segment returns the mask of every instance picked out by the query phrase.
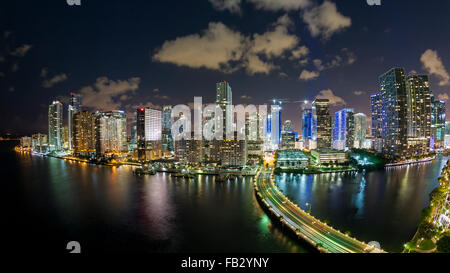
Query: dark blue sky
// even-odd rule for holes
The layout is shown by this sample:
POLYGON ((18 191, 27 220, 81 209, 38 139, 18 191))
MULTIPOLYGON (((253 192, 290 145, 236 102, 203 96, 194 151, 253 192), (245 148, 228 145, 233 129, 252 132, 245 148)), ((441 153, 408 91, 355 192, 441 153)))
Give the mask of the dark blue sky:
MULTIPOLYGON (((365 0, 350 0, 332 1, 310 0, 307 7, 282 6, 273 7, 268 0, 240 0, 239 11, 216 8, 207 0, 174 1, 114 0, 107 1, 81 0, 81 6, 68 6, 65 0, 39 1, 3 1, 0 5, 0 87, 1 91, 0 112, 0 132, 14 132, 26 134, 47 130, 47 106, 54 98, 65 99, 69 92, 83 92, 88 98, 87 105, 93 105, 97 100, 103 111, 108 107, 129 110, 138 105, 186 104, 193 101, 193 96, 203 96, 205 102, 213 102, 215 94, 215 81, 228 80, 233 88, 233 104, 244 103, 262 104, 275 97, 289 102, 284 109, 284 119, 293 119, 296 128, 300 128, 299 100, 313 99, 321 92, 338 102, 345 101, 347 107, 369 114, 369 94, 378 90, 378 76, 394 66, 404 67, 407 72, 432 73, 431 84, 434 93, 442 98, 448 97, 450 87, 446 68, 450 68, 450 2, 446 0, 421 1, 405 0, 382 0, 382 6, 368 6, 365 0), (233 54, 243 54, 227 62, 229 70, 223 62, 213 69, 215 58, 231 47, 233 54), (253 69, 251 56, 257 56, 269 69, 261 74, 253 69), (271 32, 283 35, 266 43, 258 43, 257 37, 268 37, 271 32), (241 37, 240 46, 228 45, 228 34, 241 37), (292 59, 292 52, 305 46, 309 53, 292 59), (298 79, 304 70, 315 76, 310 79, 298 79), (218 23, 226 32, 219 32, 209 24, 218 23), (286 45, 280 42, 293 38, 297 39, 294 44, 286 45), (211 45, 199 49, 206 40, 211 45), (321 60, 323 65, 319 67, 313 60, 321 60), (206 30, 211 36, 203 37, 206 30), (172 56, 181 56, 173 61, 172 56)), ((342 103, 335 106, 334 110, 345 107, 342 103)))

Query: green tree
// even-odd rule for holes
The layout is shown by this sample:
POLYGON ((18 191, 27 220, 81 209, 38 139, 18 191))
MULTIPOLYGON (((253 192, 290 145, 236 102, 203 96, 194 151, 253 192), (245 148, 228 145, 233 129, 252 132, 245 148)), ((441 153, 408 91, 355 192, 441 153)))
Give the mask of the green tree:
POLYGON ((437 243, 437 248, 438 252, 443 253, 450 253, 450 236, 444 236, 444 237, 440 239, 437 243))

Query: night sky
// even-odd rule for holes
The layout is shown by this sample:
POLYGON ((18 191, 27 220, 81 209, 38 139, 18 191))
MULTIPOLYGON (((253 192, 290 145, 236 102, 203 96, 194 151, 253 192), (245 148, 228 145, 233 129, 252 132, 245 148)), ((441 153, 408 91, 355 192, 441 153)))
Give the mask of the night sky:
POLYGON ((81 0, 81 6, 69 6, 65 0, 0 1, 0 133, 9 132, 23 134, 47 131, 47 107, 55 98, 67 102, 68 92, 78 92, 84 95, 83 103, 90 111, 122 109, 131 114, 135 107, 184 104, 193 103, 193 96, 202 96, 205 103, 215 101, 215 82, 226 80, 230 82, 233 92, 233 104, 263 104, 275 98, 284 100, 283 119, 293 119, 296 129, 300 128, 300 101, 313 99, 317 96, 330 98, 334 104, 333 111, 348 107, 369 115, 369 95, 378 91, 378 76, 395 66, 404 67, 407 73, 413 71, 430 74, 432 91, 442 100, 448 100, 450 85, 448 70, 450 66, 450 1, 446 0, 382 0, 382 6, 370 6, 363 0, 322 1, 318 0, 170 0, 159 1, 143 0, 81 0))

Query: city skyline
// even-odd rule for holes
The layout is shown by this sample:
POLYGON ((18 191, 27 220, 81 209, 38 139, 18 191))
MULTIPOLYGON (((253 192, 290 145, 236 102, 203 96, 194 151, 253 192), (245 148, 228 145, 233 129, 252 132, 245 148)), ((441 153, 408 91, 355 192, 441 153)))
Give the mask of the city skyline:
POLYGON ((185 11, 193 9, 186 3, 179 3, 180 9, 173 10, 178 20, 166 19, 155 13, 163 14, 172 6, 168 3, 118 3, 114 6, 107 6, 97 3, 86 3, 79 7, 68 7, 64 1, 49 5, 33 3, 29 11, 24 12, 14 3, 2 3, 12 14, 2 14, 0 80, 2 96, 0 132, 24 134, 47 131, 45 110, 52 99, 58 99, 67 104, 70 92, 84 94, 86 107, 93 111, 125 110, 130 117, 137 106, 159 107, 182 103, 196 94, 214 102, 214 84, 224 79, 233 83, 236 104, 251 102, 255 104, 268 103, 274 98, 283 101, 283 120, 292 120, 297 132, 301 129, 300 101, 331 97, 333 114, 339 108, 353 107, 355 112, 370 115, 370 104, 366 97, 378 92, 378 76, 397 65, 404 67, 407 74, 413 70, 430 76, 430 86, 437 99, 448 97, 448 53, 445 49, 449 39, 444 28, 428 29, 438 20, 447 20, 445 16, 436 16, 442 12, 438 4, 423 5, 413 0, 406 8, 398 3, 384 3, 379 7, 369 6, 363 1, 351 3, 312 1, 312 8, 278 6, 272 10, 243 1, 237 9, 221 9, 206 0, 198 3, 203 16, 185 11), (41 15, 51 11, 66 29, 53 26, 49 20, 42 20, 34 27, 47 29, 48 37, 24 31, 32 26, 28 20, 11 20, 12 16, 19 18, 34 17, 31 10, 35 10, 41 15), (195 42, 202 41, 204 46, 212 45, 221 36, 231 43, 230 48, 213 47, 216 58, 207 58, 195 49, 195 42), (177 60, 168 59, 167 52, 174 53, 180 42, 191 42, 193 53, 198 55, 196 64, 179 54, 177 60), (92 16, 97 10, 108 11, 103 14, 117 14, 118 10, 133 11, 135 19, 131 21, 128 13, 122 13, 125 23, 119 27, 115 16, 103 16, 102 22, 92 16), (306 19, 315 12, 327 11, 337 16, 336 22, 325 26, 322 22, 306 19), (429 20, 411 21, 416 32, 408 33, 403 19, 420 15, 429 20), (239 39, 250 40, 251 51, 237 52, 232 43, 246 44, 239 39), (242 58, 228 62, 229 54, 220 54, 227 49, 243 54, 242 58), (285 45, 270 43, 271 37, 290 42, 285 45), (116 26, 102 34, 101 29, 106 24, 116 26), (395 47, 387 47, 381 42, 389 38, 395 47), (155 22, 166 26, 164 31, 154 28, 155 22), (419 32, 423 35, 419 42, 411 43, 419 32), (262 66, 255 66, 255 50, 262 66), (116 34, 126 38, 121 42, 115 41, 116 34), (144 17, 144 11, 149 11, 155 15, 144 17), (389 19, 400 10, 399 18, 389 19), (264 19, 254 15, 260 12, 264 14, 264 19), (134 29, 129 35, 123 33, 130 28, 134 29), (374 17, 388 20, 369 20, 374 17), (401 49, 407 42, 408 50, 401 49), (100 25, 93 30, 90 25, 100 25), (96 64, 88 65, 86 60, 96 64), (99 109, 93 109, 97 103, 99 109))

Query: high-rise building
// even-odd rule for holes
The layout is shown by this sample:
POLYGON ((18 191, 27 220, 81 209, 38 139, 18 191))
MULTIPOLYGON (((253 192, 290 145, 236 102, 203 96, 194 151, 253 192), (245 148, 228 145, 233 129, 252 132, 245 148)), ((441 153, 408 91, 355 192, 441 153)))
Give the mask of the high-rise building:
POLYGON ((450 149, 450 121, 446 121, 445 124, 445 133, 444 148, 446 149, 450 149))
POLYGON ((76 113, 80 112, 82 109, 82 98, 80 94, 70 93, 71 99, 70 97, 70 102, 68 108, 68 142, 69 150, 73 150, 73 115, 76 113))
POLYGON ((136 127, 135 144, 137 144, 138 148, 144 148, 145 146, 145 112, 146 112, 145 108, 140 108, 136 110, 136 116, 135 114, 136 120, 136 127))
POLYGON ((284 124, 283 130, 286 131, 294 132, 295 130, 293 124, 291 120, 286 120, 284 124))
POLYGON ((314 118, 316 121, 316 129, 317 133, 316 137, 317 141, 317 149, 324 149, 331 148, 332 144, 332 119, 330 114, 329 99, 316 99, 313 103, 312 107, 313 111, 314 118))
POLYGON ((277 101, 275 100, 274 99, 273 104, 270 108, 270 112, 267 117, 266 126, 267 135, 266 138, 267 140, 270 144, 272 150, 275 150, 279 148, 281 142, 282 120, 282 105, 281 101, 277 101))
POLYGON ((145 108, 145 140, 148 141, 161 141, 162 131, 162 112, 159 110, 149 108, 145 108))
POLYGON ((96 144, 95 131, 95 114, 91 113, 87 111, 82 111, 73 115, 73 145, 74 153, 78 155, 87 156, 96 151, 95 142, 96 144))
POLYGON ((371 96, 371 134, 373 138, 383 139, 382 138, 382 104, 381 93, 378 93, 371 96))
POLYGON ((354 109, 344 109, 335 113, 335 116, 333 132, 333 148, 340 150, 346 150, 350 149, 354 147, 354 134, 355 136, 354 130, 355 126, 354 115, 354 109))
POLYGON ((172 116, 171 118, 172 110, 172 106, 165 106, 163 107, 162 116, 162 145, 163 149, 168 150, 166 151, 172 152, 174 151, 174 147, 172 133, 171 131, 172 127, 172 116))
POLYGON ((162 141, 162 111, 150 108, 139 108, 136 112, 136 142, 139 149, 145 148, 147 142, 154 141, 162 141))
POLYGON ((429 138, 431 135, 431 92, 429 86, 429 81, 427 75, 409 75, 406 82, 407 93, 408 133, 408 137, 419 138, 429 138))
POLYGON ((434 95, 431 95, 432 115, 431 114, 432 140, 432 144, 434 141, 434 148, 437 149, 443 148, 444 144, 445 133, 446 111, 445 101, 435 100, 434 95))
MULTIPOLYGON (((226 120, 228 119, 232 119, 232 114, 234 114, 230 111, 227 111, 227 105, 232 105, 232 90, 230 85, 227 81, 223 81, 216 84, 216 103, 217 107, 220 107, 223 113, 223 126, 222 128, 218 128, 218 130, 222 129, 223 131, 223 137, 225 140, 226 136, 226 120)), ((227 129, 231 130, 234 128, 229 128, 227 129)))
POLYGON ((96 146, 96 151, 97 155, 112 154, 117 154, 128 151, 127 143, 127 128, 126 117, 125 112, 121 111, 111 111, 109 112, 105 112, 97 113, 95 122, 96 146))
POLYGON ((49 132, 48 137, 49 150, 52 151, 57 150, 57 151, 62 149, 63 139, 63 134, 62 130, 63 126, 62 124, 63 118, 63 106, 61 102, 57 101, 53 101, 53 103, 49 106, 48 117, 48 127, 49 132))
POLYGON ((310 108, 307 102, 303 107, 302 114, 302 136, 305 148, 311 149, 315 149, 316 148, 317 134, 317 121, 315 118, 314 112, 311 106, 310 108))
POLYGON ((366 136, 367 128, 367 117, 364 113, 359 113, 354 115, 355 126, 354 135, 354 147, 360 149, 365 147, 366 136))
POLYGON ((393 68, 381 76, 380 77, 380 85, 382 105, 382 127, 383 149, 384 153, 394 156, 405 156, 408 147, 407 138, 408 129, 407 120, 407 102, 405 72, 403 68, 393 68))
POLYGON ((294 132, 292 131, 282 131, 282 149, 295 149, 296 136, 294 132))
POLYGON ((408 135, 408 152, 412 155, 420 155, 428 153, 430 149, 431 125, 431 92, 429 86, 428 76, 424 75, 410 74, 406 80, 407 98, 407 113, 408 135))
POLYGON ((47 135, 38 133, 39 134, 36 134, 32 135, 32 151, 38 153, 43 153, 47 152, 48 144, 48 137, 47 135))

